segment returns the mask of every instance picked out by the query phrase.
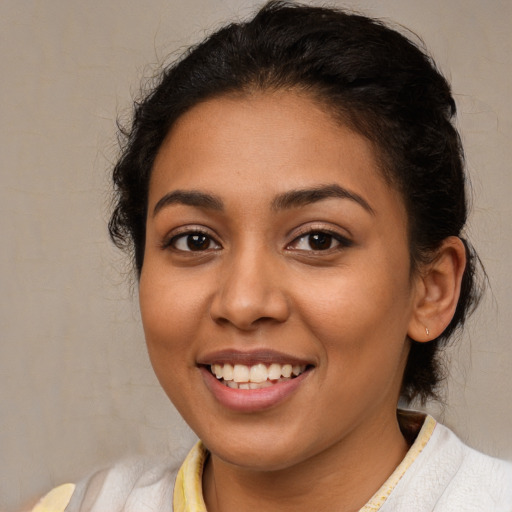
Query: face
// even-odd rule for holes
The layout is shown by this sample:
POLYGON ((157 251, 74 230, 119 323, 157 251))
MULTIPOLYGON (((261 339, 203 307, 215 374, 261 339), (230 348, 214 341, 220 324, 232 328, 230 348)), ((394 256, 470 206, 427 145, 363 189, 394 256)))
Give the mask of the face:
POLYGON ((238 466, 271 470, 288 467, 330 450, 346 449, 379 430, 387 422, 396 422, 395 412, 408 349, 406 337, 414 305, 415 281, 411 278, 407 234, 407 218, 400 195, 381 178, 373 146, 363 137, 336 122, 311 99, 288 91, 237 97, 222 97, 197 105, 179 119, 159 150, 150 183, 145 256, 140 279, 140 306, 150 358, 160 382, 173 403, 215 457, 238 466))

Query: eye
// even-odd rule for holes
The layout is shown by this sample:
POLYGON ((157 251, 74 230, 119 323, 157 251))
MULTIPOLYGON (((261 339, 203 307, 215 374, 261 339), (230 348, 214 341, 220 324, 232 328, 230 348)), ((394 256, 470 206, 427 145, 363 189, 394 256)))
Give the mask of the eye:
POLYGON ((216 250, 221 248, 220 246, 213 238, 206 234, 201 232, 188 232, 172 237, 170 241, 166 245, 183 252, 200 252, 210 250, 216 250))
POLYGON ((298 237, 290 244, 289 248, 300 251, 326 251, 337 248, 346 247, 352 245, 351 241, 344 237, 338 234, 335 234, 323 231, 313 231, 298 237))

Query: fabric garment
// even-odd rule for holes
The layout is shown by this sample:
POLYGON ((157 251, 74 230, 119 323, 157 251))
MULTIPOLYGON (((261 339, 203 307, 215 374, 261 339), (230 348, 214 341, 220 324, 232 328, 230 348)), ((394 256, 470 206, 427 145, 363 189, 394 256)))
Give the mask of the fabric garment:
MULTIPOLYGON (((415 440, 401 463, 360 512, 497 512, 512 512, 512 464, 482 454, 466 446, 448 429, 429 416, 400 412, 399 418, 404 436, 415 440)), ((202 494, 202 472, 209 453, 199 441, 193 448, 179 469, 164 464, 156 465, 141 461, 121 464, 95 474, 76 485, 67 484, 51 491, 32 512, 206 512, 202 494)))

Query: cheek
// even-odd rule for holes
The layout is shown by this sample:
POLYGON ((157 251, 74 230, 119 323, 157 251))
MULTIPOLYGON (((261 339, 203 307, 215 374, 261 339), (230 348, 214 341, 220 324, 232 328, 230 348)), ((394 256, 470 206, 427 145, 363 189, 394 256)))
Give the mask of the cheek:
POLYGON ((391 273, 383 272, 378 275, 373 271, 361 272, 340 271, 339 274, 317 282, 310 282, 295 294, 302 298, 298 301, 303 316, 318 329, 334 335, 341 334, 346 331, 373 331, 378 330, 384 332, 391 328, 399 328, 407 320, 410 300, 410 288, 405 279, 397 280, 393 278, 391 273))
POLYGON ((383 265, 381 260, 380 265, 366 265, 362 268, 341 271, 324 281, 309 281, 315 283, 307 288, 308 292, 303 293, 300 303, 301 315, 317 340, 321 340, 321 348, 330 365, 334 364, 338 366, 342 375, 353 375, 352 369, 357 367, 362 375, 368 375, 375 371, 379 372, 389 368, 393 373, 402 362, 411 309, 411 291, 407 273, 402 269, 399 273, 394 266, 383 265))
POLYGON ((155 373, 162 387, 170 399, 186 418, 187 403, 193 399, 190 395, 192 391, 187 384, 184 389, 184 383, 190 382, 191 372, 196 372, 194 348, 191 341, 197 337, 198 327, 198 320, 201 316, 198 293, 193 286, 184 286, 170 276, 168 272, 154 272, 149 266, 142 271, 139 287, 139 296, 141 315, 149 357, 155 373))
POLYGON ((150 267, 142 271, 139 287, 139 297, 142 321, 149 352, 156 370, 161 363, 165 364, 167 359, 171 356, 175 362, 178 355, 183 358, 190 354, 183 350, 194 336, 200 323, 199 319, 204 318, 203 304, 205 299, 200 286, 194 286, 194 281, 185 283, 178 277, 168 272, 161 272, 150 267))

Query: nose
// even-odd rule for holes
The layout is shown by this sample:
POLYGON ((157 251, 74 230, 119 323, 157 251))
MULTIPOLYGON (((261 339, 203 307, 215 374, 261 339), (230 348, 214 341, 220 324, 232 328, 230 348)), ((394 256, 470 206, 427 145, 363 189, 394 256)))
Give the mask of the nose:
POLYGON ((232 257, 225 265, 219 275, 219 283, 211 304, 210 313, 211 317, 216 323, 229 324, 243 331, 257 330, 262 324, 286 322, 290 314, 290 306, 285 289, 283 277, 275 260, 265 256, 264 251, 245 251, 246 254, 232 257))

